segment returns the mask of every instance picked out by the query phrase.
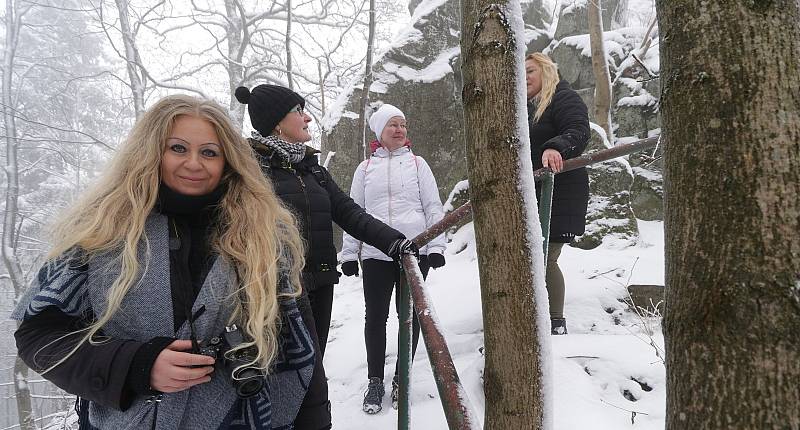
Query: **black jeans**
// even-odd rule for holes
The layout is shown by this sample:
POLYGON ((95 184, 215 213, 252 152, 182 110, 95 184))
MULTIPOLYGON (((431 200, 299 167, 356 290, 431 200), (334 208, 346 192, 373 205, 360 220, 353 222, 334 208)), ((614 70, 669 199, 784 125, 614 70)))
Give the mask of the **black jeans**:
MULTIPOLYGON (((314 302, 308 299, 315 293, 305 288, 309 286, 314 287, 304 278, 304 290, 302 296, 298 298, 298 305, 303 319, 315 343, 315 365, 308 389, 302 403, 294 423, 294 430, 319 430, 331 428, 331 420, 330 403, 328 397, 328 390, 327 379, 323 365, 323 358, 324 350, 321 346, 317 328, 321 324, 314 319, 314 302)), ((327 306, 327 319, 325 325, 325 341, 328 333, 327 325, 330 320, 330 306, 327 306)), ((330 286, 331 304, 332 302, 332 285, 330 286)))
MULTIPOLYGON (((367 353, 368 377, 379 377, 383 379, 384 375, 386 340, 386 329, 392 292, 395 291, 396 308, 399 315, 399 295, 400 269, 397 262, 372 259, 366 259, 362 261, 363 275, 363 285, 365 304, 365 341, 367 353)), ((415 313, 412 324, 412 357, 416 350, 419 336, 419 324, 415 313)), ((428 276, 429 266, 426 256, 421 256, 419 264, 424 279, 428 276)), ((397 364, 394 372, 397 373, 397 364)))

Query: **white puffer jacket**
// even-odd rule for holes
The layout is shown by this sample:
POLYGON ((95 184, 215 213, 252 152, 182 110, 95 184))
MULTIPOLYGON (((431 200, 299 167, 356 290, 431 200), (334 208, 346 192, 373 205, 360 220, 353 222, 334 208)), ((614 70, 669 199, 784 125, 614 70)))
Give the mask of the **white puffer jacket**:
MULTIPOLYGON (((403 233, 407 238, 411 239, 443 218, 443 209, 435 179, 429 166, 423 158, 414 155, 410 148, 404 146, 391 152, 382 147, 378 148, 369 159, 362 162, 355 171, 350 191, 350 197, 371 215, 403 233)), ((358 260, 358 254, 360 249, 362 259, 375 259, 391 261, 390 257, 373 247, 358 241, 344 232, 341 262, 358 260)), ((446 246, 444 235, 440 235, 420 250, 420 254, 443 253, 446 246)))

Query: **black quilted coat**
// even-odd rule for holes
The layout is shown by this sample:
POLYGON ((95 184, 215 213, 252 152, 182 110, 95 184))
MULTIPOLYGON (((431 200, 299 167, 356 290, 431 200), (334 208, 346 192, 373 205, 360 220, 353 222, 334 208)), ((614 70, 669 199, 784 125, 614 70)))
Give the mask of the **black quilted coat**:
MULTIPOLYGON (((557 86, 551 102, 537 123, 532 121, 535 110, 533 103, 528 105, 532 161, 535 169, 542 168, 542 154, 545 149, 556 149, 564 160, 580 156, 588 144, 590 133, 587 108, 577 93, 570 88, 567 81, 562 80, 557 86)), ((550 241, 568 243, 577 235, 584 234, 589 191, 588 173, 584 167, 567 172, 559 173, 555 177, 550 229, 550 241)), ((537 199, 541 193, 541 183, 536 183, 537 199)))

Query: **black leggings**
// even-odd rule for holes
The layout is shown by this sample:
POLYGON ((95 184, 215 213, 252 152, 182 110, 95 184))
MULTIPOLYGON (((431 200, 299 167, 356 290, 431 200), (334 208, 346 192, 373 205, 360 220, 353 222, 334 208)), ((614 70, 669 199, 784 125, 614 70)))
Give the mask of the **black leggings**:
MULTIPOLYGON (((367 353, 368 377, 379 377, 383 379, 384 374, 386 343, 386 329, 392 292, 395 291, 396 309, 399 315, 399 295, 400 269, 397 262, 372 259, 366 259, 362 261, 363 277, 363 286, 366 312, 365 317, 365 341, 367 353)), ((419 336, 419 323, 414 312, 412 326, 412 357, 416 350, 419 336)), ((429 267, 426 256, 420 256, 419 266, 424 280, 427 276, 429 267)), ((397 364, 394 372, 397 373, 397 364)))

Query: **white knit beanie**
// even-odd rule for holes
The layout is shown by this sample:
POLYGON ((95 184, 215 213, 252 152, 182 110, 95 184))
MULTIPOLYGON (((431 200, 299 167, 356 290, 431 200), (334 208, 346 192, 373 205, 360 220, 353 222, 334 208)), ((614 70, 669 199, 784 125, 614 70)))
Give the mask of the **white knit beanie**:
POLYGON ((391 118, 398 116, 405 119, 405 116, 401 110, 390 104, 384 104, 371 115, 368 121, 370 128, 376 135, 379 141, 381 134, 387 123, 391 118))

